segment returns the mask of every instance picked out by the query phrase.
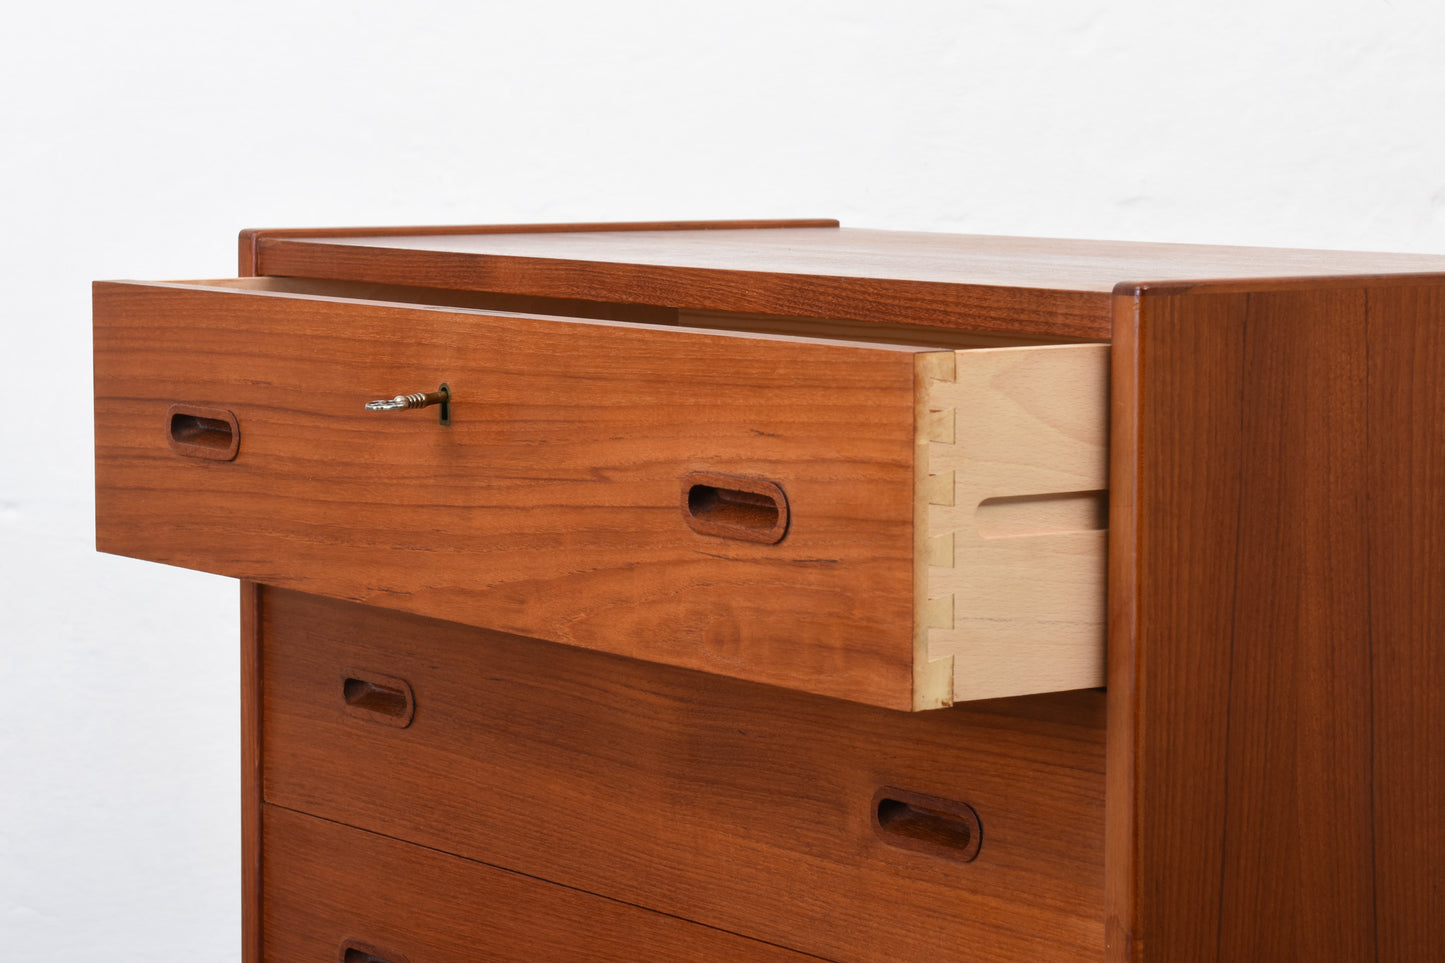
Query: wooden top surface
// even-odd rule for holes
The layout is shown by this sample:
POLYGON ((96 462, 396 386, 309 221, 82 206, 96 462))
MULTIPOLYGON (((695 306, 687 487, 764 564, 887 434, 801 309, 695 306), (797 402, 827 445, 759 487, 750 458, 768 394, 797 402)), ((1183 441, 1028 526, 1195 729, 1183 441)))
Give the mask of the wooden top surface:
POLYGON ((1385 273, 1425 273, 1445 271, 1445 256, 1051 239, 1001 236, 939 234, 845 228, 586 232, 290 239, 292 244, 332 243, 367 249, 397 249, 490 257, 529 258, 706 269, 732 272, 802 274, 868 279, 1109 292, 1120 282, 1327 276, 1385 273))
POLYGON ((621 301, 699 309, 927 324, 1051 337, 1108 338, 1110 333, 1110 294, 1118 284, 1133 283, 1445 273, 1445 256, 958 235, 842 228, 815 222, 729 224, 703 229, 669 225, 600 225, 247 232, 242 241, 253 244, 255 273, 621 301))

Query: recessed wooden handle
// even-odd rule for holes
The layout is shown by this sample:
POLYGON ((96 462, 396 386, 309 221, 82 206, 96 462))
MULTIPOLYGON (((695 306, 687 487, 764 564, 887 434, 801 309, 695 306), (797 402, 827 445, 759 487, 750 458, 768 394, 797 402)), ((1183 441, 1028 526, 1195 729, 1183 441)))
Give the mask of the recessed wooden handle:
POLYGON ((172 450, 181 455, 226 461, 234 460, 238 452, 240 440, 239 426, 235 415, 226 409, 177 403, 170 406, 166 418, 167 441, 172 450))
POLYGON ((401 728, 409 726, 413 720, 415 709, 414 695, 411 686, 402 678, 356 669, 349 669, 342 673, 341 683, 344 706, 348 713, 364 720, 401 728))
POLYGON ((701 534, 772 544, 779 542, 787 532, 789 521, 788 499, 779 485, 768 480, 704 473, 690 473, 682 479, 681 507, 688 525, 701 534))
POLYGON ((409 963, 408 957, 379 949, 369 944, 354 940, 348 940, 341 945, 339 956, 339 963, 409 963))
POLYGON ((873 827, 880 838, 892 845, 967 862, 976 858, 980 849, 982 832, 978 814, 968 804, 889 788, 879 789, 873 800, 873 827))

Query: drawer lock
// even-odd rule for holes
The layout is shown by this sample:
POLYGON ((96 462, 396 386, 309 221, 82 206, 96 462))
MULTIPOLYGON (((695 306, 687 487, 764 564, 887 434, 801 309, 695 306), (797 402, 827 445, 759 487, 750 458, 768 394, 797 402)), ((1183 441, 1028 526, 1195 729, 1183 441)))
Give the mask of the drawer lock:
POLYGON ((401 411, 435 406, 439 406, 439 425, 449 425, 449 409, 451 394, 449 386, 443 382, 435 391, 398 395, 390 399, 380 399, 366 402, 364 408, 369 411, 401 411))

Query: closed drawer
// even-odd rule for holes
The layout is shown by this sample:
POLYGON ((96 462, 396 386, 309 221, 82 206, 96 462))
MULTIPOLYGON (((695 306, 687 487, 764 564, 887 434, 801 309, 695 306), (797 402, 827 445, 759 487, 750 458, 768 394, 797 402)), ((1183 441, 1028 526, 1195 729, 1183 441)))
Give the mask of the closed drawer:
POLYGON ((261 593, 263 791, 266 801, 819 956, 850 961, 946 959, 1063 961, 1098 958, 1103 941, 1103 696, 1093 691, 984 702, 928 713, 899 713, 279 590, 261 593))
POLYGON ((484 627, 888 707, 929 708, 960 700, 1103 685, 1106 345, 1075 345, 949 350, 408 305, 198 282, 97 284, 95 307, 97 542, 101 549, 484 627), (436 410, 377 413, 362 409, 367 400, 438 389, 450 389, 449 424, 439 425, 436 410))
POLYGON ((571 961, 749 961, 804 962, 804 956, 709 928, 274 807, 264 810, 263 960, 279 963, 444 963, 571 961))

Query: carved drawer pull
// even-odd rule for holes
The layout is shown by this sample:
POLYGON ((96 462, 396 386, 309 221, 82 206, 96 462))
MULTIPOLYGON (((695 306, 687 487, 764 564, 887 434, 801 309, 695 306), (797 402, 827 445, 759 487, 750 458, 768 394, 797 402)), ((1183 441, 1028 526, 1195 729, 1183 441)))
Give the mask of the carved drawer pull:
POLYGON ((355 940, 348 940, 340 947, 339 963, 409 963, 407 957, 381 950, 374 946, 355 940))
POLYGON ((408 682, 401 678, 349 668, 342 674, 342 695, 346 710, 350 714, 365 720, 404 729, 412 723, 415 710, 414 694, 408 682))
POLYGON ((239 450, 240 434, 237 418, 231 411, 220 408, 177 403, 169 407, 166 418, 167 441, 172 450, 181 455, 226 461, 234 460, 239 450))
POLYGON ((681 505, 684 516, 690 527, 702 534, 773 544, 782 540, 789 526, 789 511, 786 495, 778 484, 767 480, 703 473, 690 473, 682 479, 681 505))
POLYGON ((873 800, 873 827, 880 838, 892 845, 963 861, 972 861, 978 854, 981 843, 981 826, 977 813, 967 804, 884 787, 878 791, 873 800))

